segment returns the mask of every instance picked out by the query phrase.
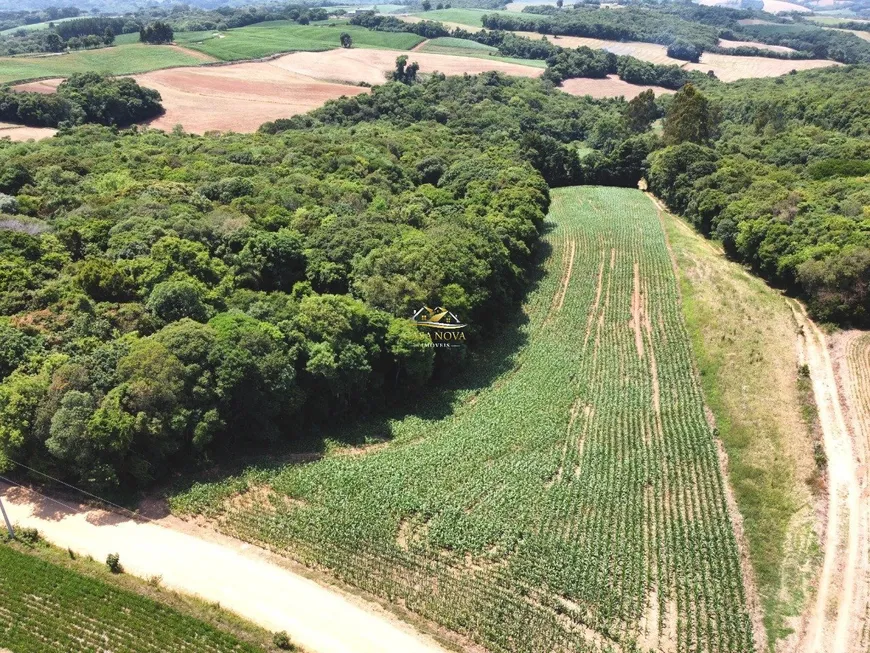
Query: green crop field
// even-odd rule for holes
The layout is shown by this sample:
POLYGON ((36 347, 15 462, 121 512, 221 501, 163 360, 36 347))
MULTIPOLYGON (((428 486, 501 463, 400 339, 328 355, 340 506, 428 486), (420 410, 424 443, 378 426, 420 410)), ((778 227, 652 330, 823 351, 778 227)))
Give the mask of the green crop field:
POLYGON ((555 190, 549 219, 543 276, 528 298, 523 316, 455 379, 453 388, 433 393, 408 417, 377 421, 345 438, 390 439, 389 443, 349 455, 338 449, 316 463, 273 471, 255 470, 221 483, 196 485, 171 500, 174 511, 209 515, 226 533, 271 547, 309 565, 329 569, 342 580, 468 636, 492 652, 653 650, 742 652, 754 650, 736 544, 727 508, 714 438, 706 417, 671 260, 655 206, 638 190, 578 186, 555 190), (229 498, 255 488, 248 496, 229 498))
POLYGON ((111 651, 115 653, 180 652, 201 653, 258 652, 262 651, 208 625, 152 600, 12 549, 0 544, 0 643, 0 647, 19 653, 42 653, 49 651, 68 653, 89 653, 95 651, 111 651))
POLYGON ((136 43, 92 50, 86 50, 55 56, 33 57, 0 57, 0 83, 44 77, 66 77, 74 73, 92 71, 122 74, 140 73, 163 68, 186 65, 200 65, 204 58, 176 48, 166 46, 144 45, 136 43))
POLYGON ((175 35, 176 43, 200 51, 221 60, 229 61, 263 57, 282 52, 301 51, 321 51, 340 47, 340 36, 343 31, 352 35, 354 47, 382 49, 408 50, 424 40, 420 36, 408 33, 379 32, 345 24, 333 26, 323 24, 313 25, 300 25, 291 21, 271 21, 225 31, 216 36, 214 32, 180 32, 175 35))

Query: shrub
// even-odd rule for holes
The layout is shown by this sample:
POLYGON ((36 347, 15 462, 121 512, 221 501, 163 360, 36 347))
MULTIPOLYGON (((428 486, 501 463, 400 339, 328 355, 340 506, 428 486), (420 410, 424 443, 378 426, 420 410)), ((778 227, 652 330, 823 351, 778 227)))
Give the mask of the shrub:
POLYGON ((26 544, 34 545, 40 542, 41 537, 38 530, 36 528, 24 527, 15 528, 16 539, 26 544))
POLYGON ((123 568, 120 563, 120 559, 119 554, 115 553, 107 554, 106 563, 109 570, 114 574, 118 574, 123 572, 123 568))
POLYGON ((273 635, 273 643, 278 649, 291 651, 297 649, 291 642, 288 635, 285 631, 281 631, 277 632, 273 635))
POLYGON ((14 197, 0 192, 0 213, 11 214, 17 214, 19 210, 19 205, 17 199, 14 197))

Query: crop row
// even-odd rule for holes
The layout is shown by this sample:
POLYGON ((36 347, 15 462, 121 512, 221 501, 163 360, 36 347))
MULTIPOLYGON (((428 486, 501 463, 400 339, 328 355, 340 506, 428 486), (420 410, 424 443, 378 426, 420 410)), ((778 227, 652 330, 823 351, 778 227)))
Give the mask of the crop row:
POLYGON ((62 651, 66 653, 87 653, 109 651, 116 653, 178 652, 203 653, 252 652, 257 650, 205 624, 149 599, 108 585, 104 583, 0 545, 0 648, 4 647, 19 653, 44 653, 62 651))

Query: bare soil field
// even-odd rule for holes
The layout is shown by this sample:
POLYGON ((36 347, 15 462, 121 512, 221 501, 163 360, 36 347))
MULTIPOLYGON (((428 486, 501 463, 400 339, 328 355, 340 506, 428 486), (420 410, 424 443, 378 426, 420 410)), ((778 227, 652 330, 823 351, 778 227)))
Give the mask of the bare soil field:
POLYGON ((57 133, 56 129, 41 127, 30 127, 9 123, 4 123, 0 122, 0 139, 8 138, 13 141, 41 140, 52 136, 57 133))
POLYGON ((723 39, 719 39, 719 46, 725 48, 751 47, 784 53, 791 52, 795 52, 795 50, 785 46, 771 45, 759 42, 749 41, 735 41, 723 39))
POLYGON ((328 100, 367 92, 365 88, 321 81, 302 76, 266 62, 251 62, 219 67, 189 67, 157 71, 135 76, 136 82, 160 92, 166 112, 149 124, 153 127, 168 130, 181 123, 187 131, 198 133, 215 130, 223 131, 252 132, 265 122, 306 112, 321 106, 328 100))
MULTIPOLYGON (((264 64, 297 74, 334 82, 382 84, 386 81, 386 75, 395 68, 395 61, 398 56, 408 53, 389 50, 337 49, 326 52, 302 52, 290 54, 264 64)), ((409 59, 419 64, 421 73, 440 72, 449 75, 474 74, 496 70, 513 76, 537 77, 544 71, 539 68, 476 57, 466 57, 416 52, 409 59)))
MULTIPOLYGON (((189 132, 223 131, 252 132, 265 122, 306 112, 318 108, 329 100, 369 92, 366 88, 355 85, 362 82, 374 85, 384 83, 402 52, 389 50, 337 49, 325 52, 301 52, 286 55, 270 61, 246 62, 221 66, 186 67, 154 71, 134 76, 138 83, 160 92, 166 112, 148 125, 155 128, 169 130, 180 124, 189 132)), ((418 52, 413 55, 422 73, 473 74, 494 70, 517 76, 538 77, 543 69, 482 58, 453 56, 418 52)), ((58 78, 19 85, 17 89, 52 93, 62 80, 58 78)), ((51 136, 55 130, 13 129, 7 134, 17 140, 51 136)))
POLYGON ((605 79, 573 78, 564 81, 560 87, 564 92, 577 96, 583 96, 588 95, 596 99, 622 96, 627 100, 631 100, 645 90, 652 89, 657 96, 666 93, 674 93, 674 91, 663 87, 638 85, 628 83, 621 80, 615 75, 610 75, 605 79))
MULTIPOLYGON (((633 56, 642 60, 657 64, 668 65, 684 65, 684 61, 667 56, 667 47, 657 44, 641 42, 624 42, 584 37, 546 35, 547 39, 555 45, 567 48, 574 48, 585 46, 595 49, 603 49, 618 55, 633 56)), ((544 38, 541 34, 533 32, 514 31, 515 35, 535 39, 544 38)))
POLYGON ((721 81, 730 82, 745 78, 772 77, 786 74, 792 70, 803 70, 836 65, 840 65, 833 61, 820 59, 794 60, 775 59, 766 57, 750 57, 726 55, 711 53, 703 53, 699 63, 689 63, 684 67, 689 70, 696 70, 705 73, 712 70, 721 81))

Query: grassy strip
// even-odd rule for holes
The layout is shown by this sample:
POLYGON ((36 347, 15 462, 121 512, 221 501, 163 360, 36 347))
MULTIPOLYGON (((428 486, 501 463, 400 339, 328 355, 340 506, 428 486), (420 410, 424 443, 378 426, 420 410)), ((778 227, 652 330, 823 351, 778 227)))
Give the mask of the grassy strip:
POLYGON ((765 623, 770 644, 792 632, 786 625, 788 618, 799 614, 809 597, 810 583, 821 560, 820 546, 813 530, 816 474, 812 437, 807 420, 806 394, 799 386, 796 353, 796 328, 789 309, 782 297, 760 280, 747 274, 739 265, 727 261, 717 249, 678 218, 665 214, 664 221, 679 269, 684 310, 708 406, 715 415, 718 431, 729 457, 729 475, 743 519, 751 557, 765 613, 765 623))

